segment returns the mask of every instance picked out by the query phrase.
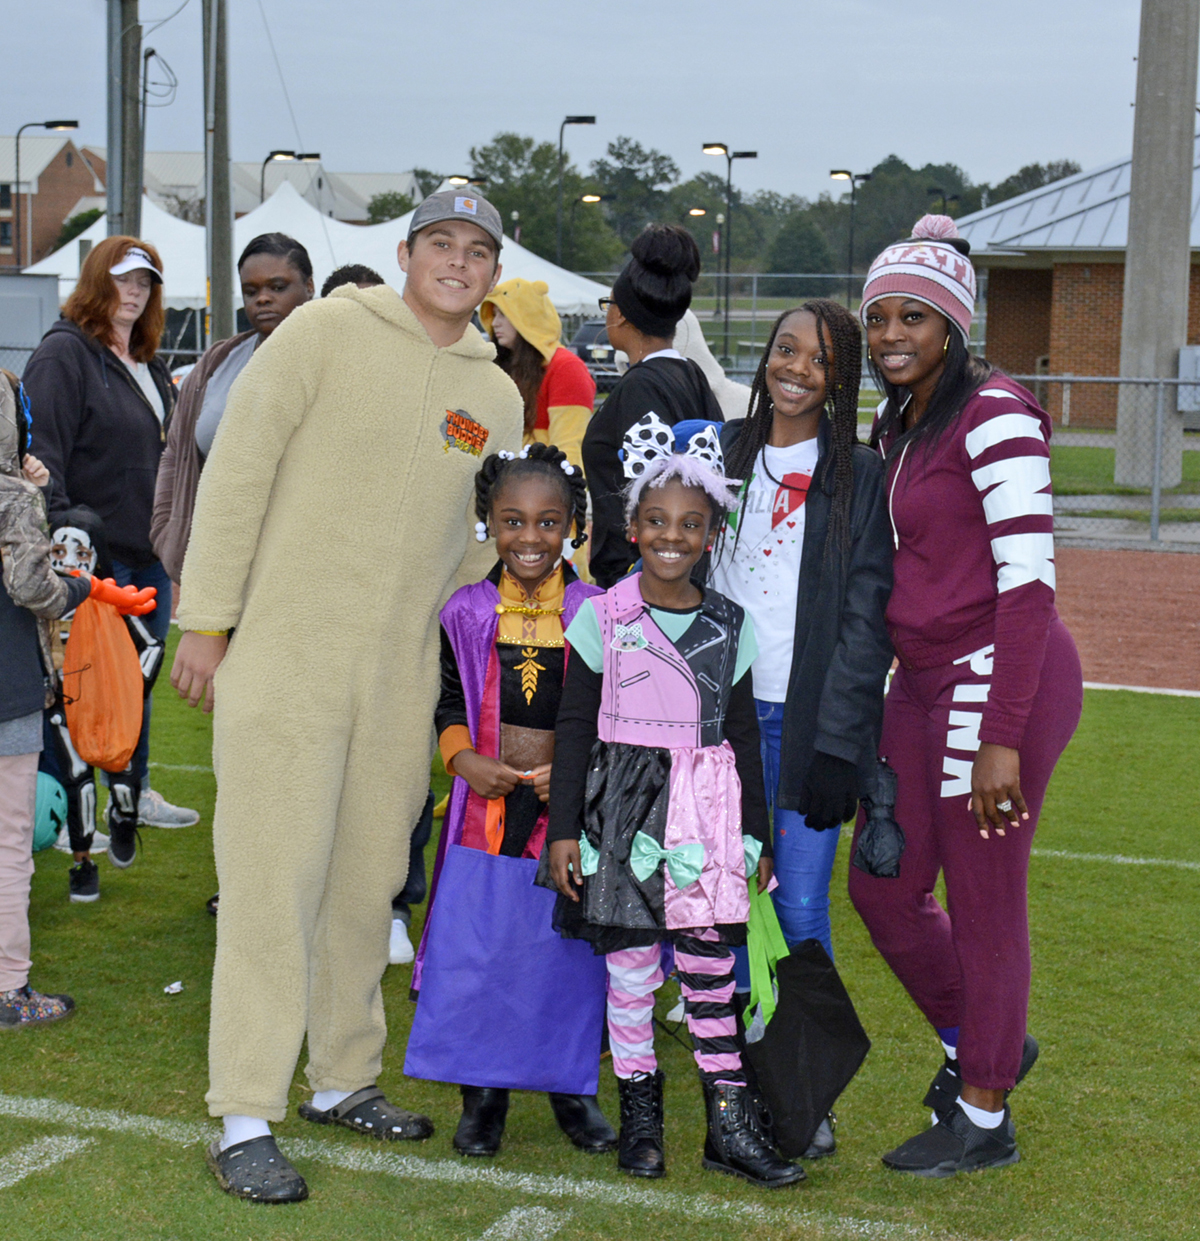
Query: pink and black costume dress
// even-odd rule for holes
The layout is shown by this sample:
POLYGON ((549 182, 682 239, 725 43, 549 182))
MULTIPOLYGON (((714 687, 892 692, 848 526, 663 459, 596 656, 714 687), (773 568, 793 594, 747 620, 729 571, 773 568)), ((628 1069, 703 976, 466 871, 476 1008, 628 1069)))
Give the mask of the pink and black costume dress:
POLYGON ((583 880, 578 904, 559 896, 554 920, 562 935, 586 940, 607 957, 608 1025, 617 1076, 655 1072, 652 1022, 653 990, 662 981, 660 944, 672 942, 700 1071, 731 1081, 741 1071, 732 1006, 734 945, 744 943, 749 910, 747 878, 770 847, 757 724, 748 669, 756 650, 751 622, 740 607, 710 588, 697 608, 681 613, 650 607, 642 600, 638 573, 586 602, 566 632, 572 651, 559 713, 547 841, 580 839, 583 880))
MULTIPOLYGON (((521 784, 506 798, 484 799, 455 777, 435 861, 427 920, 414 967, 413 990, 419 999, 406 1054, 406 1075, 473 1086, 594 1096, 597 1089, 604 1003, 604 969, 583 944, 566 942, 553 933, 553 895, 534 883, 546 827, 546 810, 530 786, 521 784)), ((561 602, 561 624, 554 617, 557 645, 528 646, 499 638, 504 608, 501 564, 485 580, 457 590, 442 610, 442 691, 436 714, 438 733, 465 726, 475 752, 519 765, 504 751, 505 738, 553 731, 566 668, 574 662, 561 632, 597 587, 579 581, 567 565, 547 586, 561 602)))

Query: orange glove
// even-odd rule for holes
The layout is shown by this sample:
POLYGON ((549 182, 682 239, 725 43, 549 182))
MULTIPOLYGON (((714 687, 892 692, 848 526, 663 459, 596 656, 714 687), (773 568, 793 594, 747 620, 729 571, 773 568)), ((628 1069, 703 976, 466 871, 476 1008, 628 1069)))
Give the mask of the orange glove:
MULTIPOLYGON (((100 602, 114 606, 120 615, 145 615, 156 608, 156 588, 149 587, 139 590, 133 586, 119 587, 113 578, 103 579, 93 576, 90 580, 90 597, 100 602)), ((73 571, 71 576, 79 576, 79 571, 73 571)))

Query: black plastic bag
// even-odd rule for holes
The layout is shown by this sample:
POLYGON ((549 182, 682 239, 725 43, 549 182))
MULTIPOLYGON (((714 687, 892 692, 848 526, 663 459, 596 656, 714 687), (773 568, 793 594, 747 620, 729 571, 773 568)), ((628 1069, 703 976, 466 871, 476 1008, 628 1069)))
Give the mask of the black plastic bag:
POLYGON ((880 878, 897 878, 900 872, 900 863, 905 847, 904 833, 894 816, 897 788, 897 775, 883 759, 877 761, 875 789, 872 794, 861 799, 866 821, 859 835, 852 861, 854 866, 872 876, 880 878))
POLYGON ((775 1141, 784 1157, 797 1158, 807 1150, 820 1125, 865 1058, 871 1044, 834 966, 818 939, 806 939, 776 964, 777 1005, 761 1039, 747 1045, 746 1056, 760 1091, 771 1112, 775 1141))

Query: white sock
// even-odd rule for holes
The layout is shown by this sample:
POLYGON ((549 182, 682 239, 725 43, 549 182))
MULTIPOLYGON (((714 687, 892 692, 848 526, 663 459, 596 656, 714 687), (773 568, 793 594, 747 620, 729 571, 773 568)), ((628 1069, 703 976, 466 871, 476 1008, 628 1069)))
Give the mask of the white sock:
POLYGON ((270 1125, 260 1118, 241 1115, 227 1115, 223 1117, 224 1127, 224 1134, 219 1148, 223 1151, 234 1145, 254 1139, 271 1135, 270 1125))
POLYGON ((948 1044, 943 1039, 942 1044, 946 1057, 952 1060, 957 1060, 956 1050, 956 1046, 948 1044))
POLYGON ((979 1128, 991 1130, 1000 1126, 1004 1117, 1004 1110, 1002 1109, 998 1112, 990 1112, 969 1104, 960 1096, 958 1100, 958 1104, 972 1122, 979 1128))
POLYGON ((312 1105, 323 1112, 337 1106, 356 1092, 350 1091, 327 1090, 314 1093, 312 1105))

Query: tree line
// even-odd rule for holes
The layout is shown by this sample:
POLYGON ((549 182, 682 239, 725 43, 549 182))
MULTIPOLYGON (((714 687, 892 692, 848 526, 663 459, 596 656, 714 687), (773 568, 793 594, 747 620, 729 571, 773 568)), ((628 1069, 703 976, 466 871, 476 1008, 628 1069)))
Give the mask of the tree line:
MULTIPOLYGON (((627 137, 618 137, 585 172, 564 156, 563 183, 563 266, 579 271, 607 271, 619 267, 633 238, 650 221, 680 223, 694 234, 707 270, 716 270, 713 236, 726 205, 724 177, 713 170, 685 180, 672 157, 627 137), (600 196, 600 203, 582 203, 584 194, 600 196)), ((1081 171, 1079 164, 1068 160, 1028 164, 995 185, 974 183, 964 169, 950 163, 912 167, 897 155, 888 155, 856 189, 854 270, 862 271, 881 248, 906 235, 918 216, 935 209, 959 217, 1081 171)), ((733 186, 733 271, 832 273, 847 270, 850 193, 823 192, 814 200, 764 189, 748 194, 733 186)), ((556 144, 504 131, 470 152, 472 177, 487 179, 483 191, 500 211, 507 233, 540 256, 554 261, 557 241, 558 155, 556 144)), ((369 209, 372 223, 396 217, 414 206, 404 195, 390 193, 373 198, 369 209)), ((413 170, 423 193, 430 193, 443 178, 433 170, 413 170)), ((797 282, 788 294, 805 295, 827 290, 827 283, 810 289, 797 282)))

